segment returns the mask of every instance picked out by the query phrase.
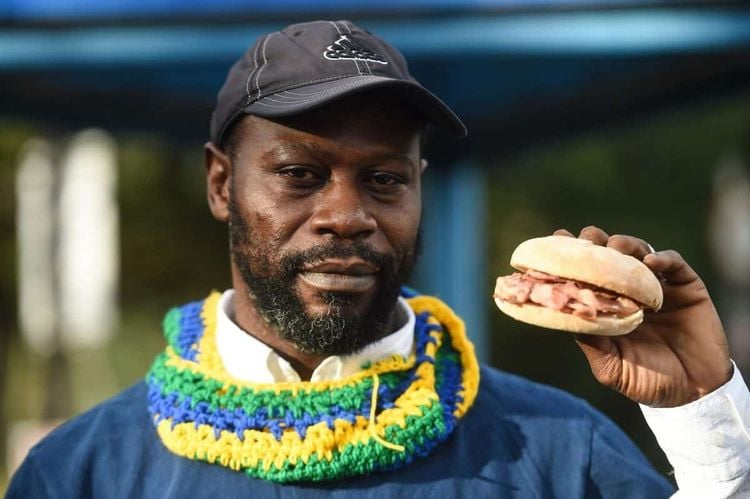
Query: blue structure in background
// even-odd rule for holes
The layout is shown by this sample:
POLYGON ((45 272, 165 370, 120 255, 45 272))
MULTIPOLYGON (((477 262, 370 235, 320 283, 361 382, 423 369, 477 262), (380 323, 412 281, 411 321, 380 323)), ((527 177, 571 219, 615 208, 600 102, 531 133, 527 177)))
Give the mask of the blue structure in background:
MULTIPOLYGON (((195 109, 196 122, 190 130, 196 137, 206 138, 208 113, 230 63, 261 34, 304 19, 345 15, 389 40, 406 54, 417 77, 463 116, 481 146, 513 148, 511 132, 527 115, 523 102, 555 102, 592 94, 608 106, 610 92, 629 93, 637 87, 638 75, 665 69, 665 60, 699 58, 718 55, 732 63, 719 68, 728 82, 750 64, 750 11, 728 3, 707 8, 670 8, 665 1, 505 0, 385 0, 376 3, 359 0, 331 0, 324 2, 297 0, 78 0, 6 0, 0 4, 0 79, 10 86, 0 97, 0 107, 16 114, 47 113, 74 116, 87 101, 53 102, 55 92, 110 93, 111 104, 119 109, 87 110, 102 119, 121 112, 132 103, 120 101, 121 94, 163 96, 178 103, 177 109, 195 109), (44 92, 26 90, 27 82, 42 83, 44 92), (505 136, 492 129, 505 118, 505 136), (609 88, 597 95, 597 83, 609 88), (637 83, 617 86, 623 80, 637 83)), ((447 161, 438 156, 425 177, 424 249, 415 284, 421 291, 439 295, 462 315, 483 361, 490 355, 486 312, 492 290, 485 255, 485 174, 470 157, 447 161)), ((145 109, 131 126, 159 126, 167 135, 170 109, 145 109)), ((546 134, 544 108, 533 115, 529 133, 546 134)))
POLYGON ((485 361, 489 360, 490 344, 488 336, 487 304, 491 301, 492 290, 488 285, 488 269, 486 263, 486 229, 485 172, 469 160, 440 169, 428 168, 424 176, 423 211, 423 252, 415 277, 419 288, 437 296, 452 306, 467 324, 467 333, 474 343, 479 357, 485 361))
POLYGON ((603 2, 593 2, 589 0, 382 0, 375 2, 364 0, 327 0, 323 1, 297 0, 205 0, 38 0, 31 2, 24 0, 6 0, 0 7, 0 19, 11 20, 41 20, 123 18, 149 17, 162 19, 185 16, 247 15, 294 14, 307 17, 322 12, 356 12, 367 14, 389 12, 407 12, 412 14, 416 11, 441 12, 451 13, 462 10, 529 8, 567 8, 603 4, 609 7, 641 5, 645 6, 663 3, 656 0, 607 0, 603 2))

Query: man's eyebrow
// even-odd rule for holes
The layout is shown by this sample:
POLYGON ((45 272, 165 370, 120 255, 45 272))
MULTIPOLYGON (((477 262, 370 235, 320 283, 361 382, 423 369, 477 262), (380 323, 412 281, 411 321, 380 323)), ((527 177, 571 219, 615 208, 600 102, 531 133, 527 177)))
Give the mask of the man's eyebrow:
POLYGON ((391 162, 395 162, 409 165, 410 166, 417 166, 413 158, 406 154, 394 153, 380 153, 372 156, 372 161, 380 163, 391 162))
MULTIPOLYGON (((294 152, 312 155, 322 157, 328 156, 328 151, 314 143, 302 141, 292 141, 279 144, 271 148, 266 154, 277 157, 281 157, 294 152)), ((404 164, 412 167, 417 165, 412 157, 406 154, 390 152, 376 152, 366 156, 367 163, 381 163, 394 162, 404 164)))
POLYGON ((277 145, 271 148, 267 153, 276 156, 281 156, 293 152, 299 152, 309 154, 319 154, 323 151, 318 146, 312 143, 297 141, 289 141, 277 145))

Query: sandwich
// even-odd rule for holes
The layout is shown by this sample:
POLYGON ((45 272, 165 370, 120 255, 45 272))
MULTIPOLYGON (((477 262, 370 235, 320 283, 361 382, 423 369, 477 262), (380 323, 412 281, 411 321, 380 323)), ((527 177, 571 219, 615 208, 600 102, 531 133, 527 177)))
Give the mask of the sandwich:
POLYGON ((495 303, 502 312, 519 321, 551 329, 579 333, 612 336, 623 335, 633 331, 644 319, 644 309, 659 311, 664 298, 661 284, 653 272, 639 260, 614 249, 594 244, 587 240, 563 236, 549 236, 527 240, 517 247, 511 257, 511 266, 520 271, 507 276, 497 277, 494 295, 495 303))

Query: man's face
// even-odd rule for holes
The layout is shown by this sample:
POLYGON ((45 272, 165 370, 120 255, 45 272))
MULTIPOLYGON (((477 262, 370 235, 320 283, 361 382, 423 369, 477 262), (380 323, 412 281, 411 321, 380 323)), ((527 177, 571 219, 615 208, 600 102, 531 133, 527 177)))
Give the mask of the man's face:
POLYGON ((284 338, 304 352, 323 355, 352 353, 390 332, 397 293, 414 265, 421 209, 420 190, 421 163, 419 138, 420 124, 412 114, 398 107, 394 101, 379 102, 371 97, 353 97, 301 116, 271 121, 255 117, 244 118, 236 132, 229 203, 230 246, 234 271, 242 278, 238 291, 248 293, 260 315, 284 338))

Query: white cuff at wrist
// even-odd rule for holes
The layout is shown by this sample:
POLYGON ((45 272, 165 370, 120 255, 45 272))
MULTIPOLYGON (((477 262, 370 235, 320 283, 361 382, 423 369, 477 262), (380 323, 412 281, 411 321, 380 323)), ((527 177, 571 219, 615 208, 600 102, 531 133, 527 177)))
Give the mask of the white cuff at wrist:
POLYGON ((750 393, 738 369, 734 364, 734 374, 727 383, 704 397, 685 405, 672 408, 652 408, 641 404, 641 409, 648 424, 675 471, 675 478, 680 488, 699 488, 707 483, 728 481, 750 471, 750 393))

